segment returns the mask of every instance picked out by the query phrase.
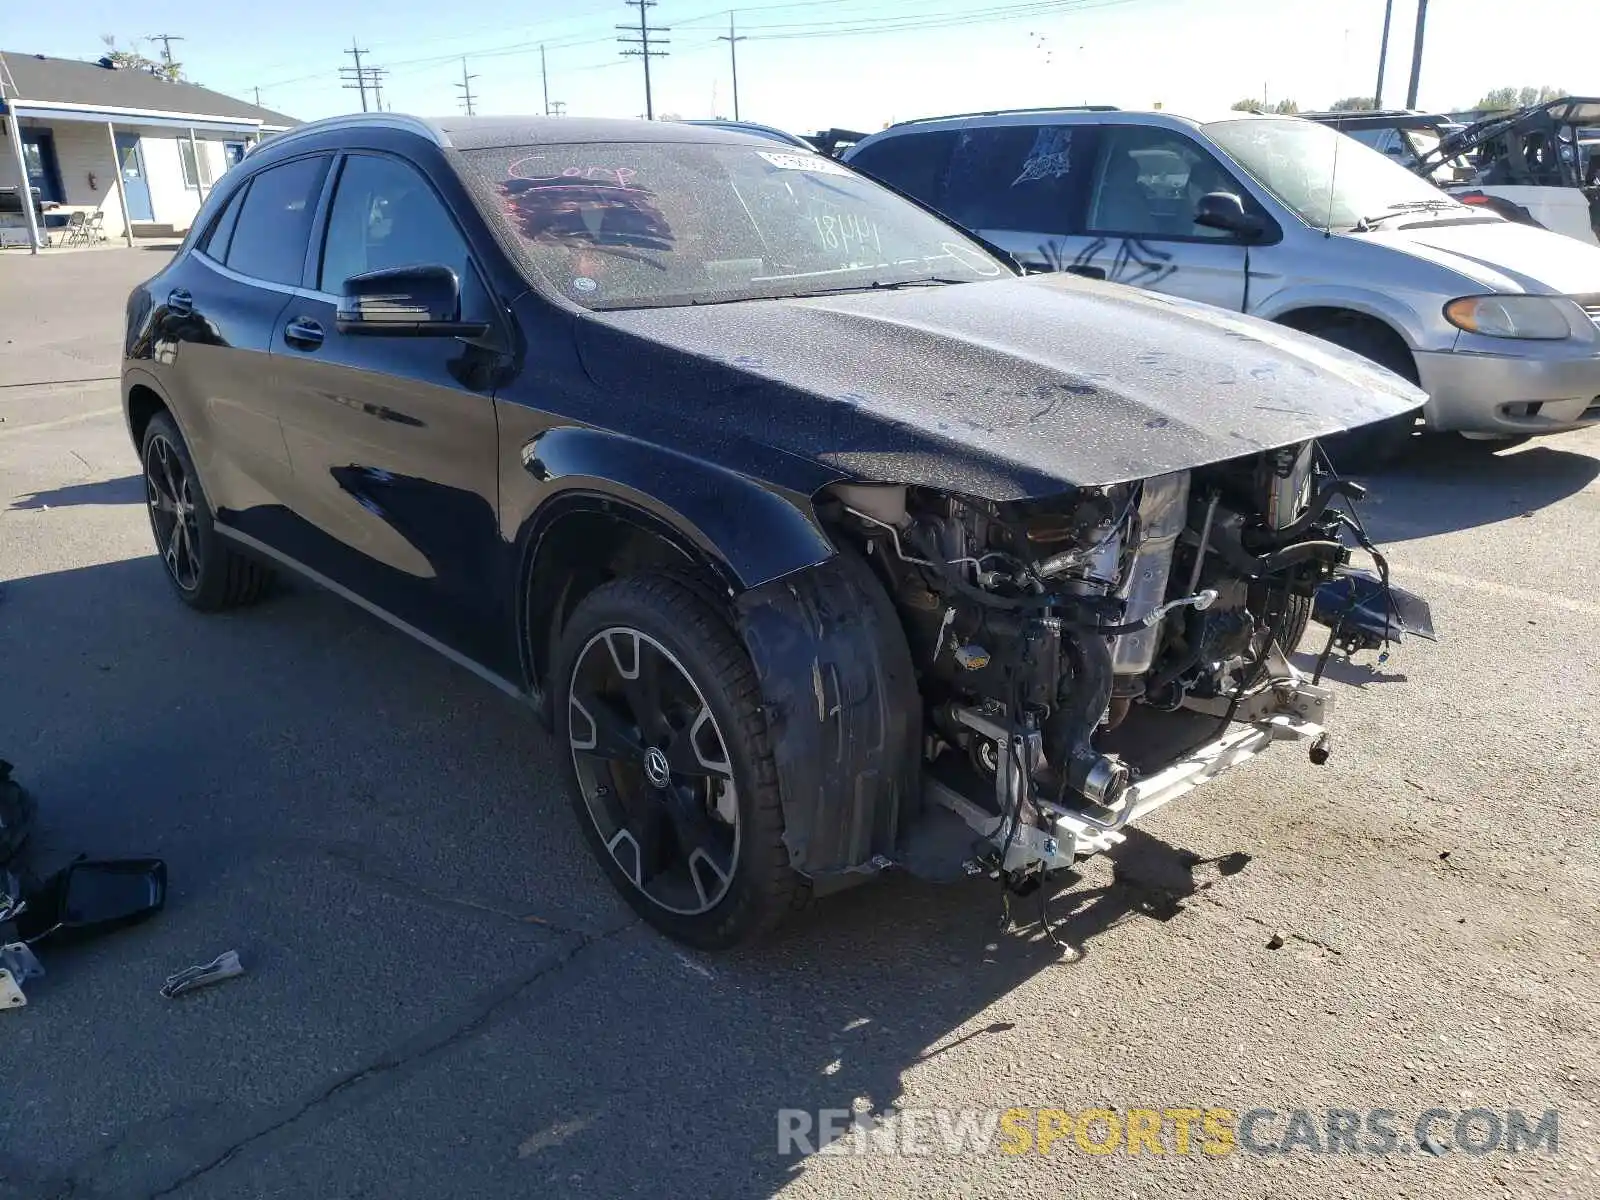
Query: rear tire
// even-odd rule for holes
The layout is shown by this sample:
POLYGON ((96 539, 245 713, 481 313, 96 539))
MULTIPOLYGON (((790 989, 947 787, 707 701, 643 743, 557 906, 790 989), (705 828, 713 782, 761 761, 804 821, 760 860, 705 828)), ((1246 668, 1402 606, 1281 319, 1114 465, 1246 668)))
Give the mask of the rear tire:
POLYGON ((790 867, 774 759, 758 682, 747 652, 722 614, 677 579, 652 573, 604 583, 581 602, 561 632, 551 681, 556 732, 572 757, 574 810, 585 837, 612 883, 641 918, 673 939, 704 950, 723 950, 772 932, 806 897, 805 879, 790 867))
POLYGON ((190 452, 170 415, 162 411, 151 418, 144 433, 141 457, 144 468, 148 512, 158 555, 162 561, 167 579, 182 601, 198 611, 218 611, 255 602, 264 594, 272 579, 272 571, 234 549, 219 535, 190 452))
MULTIPOLYGON (((1345 474, 1363 474, 1381 469, 1396 460, 1411 446, 1416 429, 1416 414, 1408 413, 1322 439, 1321 445, 1336 469, 1345 474)), ((1345 348, 1391 371, 1415 385, 1419 380, 1415 362, 1405 344, 1388 329, 1365 320, 1333 318, 1301 326, 1304 332, 1345 348)))

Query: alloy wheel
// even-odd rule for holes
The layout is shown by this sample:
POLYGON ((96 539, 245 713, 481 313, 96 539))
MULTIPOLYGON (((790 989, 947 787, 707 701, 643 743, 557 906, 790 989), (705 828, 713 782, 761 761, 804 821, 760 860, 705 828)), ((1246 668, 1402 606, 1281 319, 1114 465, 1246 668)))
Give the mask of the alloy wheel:
POLYGON ((636 629, 614 625, 591 636, 576 659, 568 693, 568 729, 575 770, 586 807, 606 849, 624 876, 647 898, 669 912, 688 916, 706 912, 722 901, 732 883, 740 850, 739 806, 728 744, 708 703, 681 661, 659 641, 636 629))
POLYGON ((189 474, 175 447, 165 436, 157 435, 151 439, 147 452, 145 470, 149 511, 157 547, 173 580, 182 591, 191 593, 198 586, 201 570, 199 538, 194 491, 189 474))

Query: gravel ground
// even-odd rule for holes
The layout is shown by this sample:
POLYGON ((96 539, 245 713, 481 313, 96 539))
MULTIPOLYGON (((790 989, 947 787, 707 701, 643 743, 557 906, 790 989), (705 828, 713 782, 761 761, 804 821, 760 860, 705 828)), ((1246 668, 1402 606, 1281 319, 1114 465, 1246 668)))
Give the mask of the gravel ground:
MULTIPOLYGON (((1320 770, 1286 748, 1162 812, 1055 902, 1078 958, 1067 961, 1034 932, 1001 934, 993 885, 931 887, 900 879, 827 900, 773 946, 724 958, 685 953, 635 922, 589 859, 562 793, 559 758, 527 712, 476 679, 330 596, 296 585, 256 609, 209 619, 180 608, 159 574, 114 382, 122 297, 164 260, 142 249, 0 259, 0 744, 43 806, 34 862, 47 868, 77 852, 164 855, 174 883, 168 911, 148 925, 49 956, 26 1009, 0 1015, 0 1198, 25 1197, 854 1196, 1594 1197, 1600 1190, 1596 1131, 1600 851, 1592 770, 1600 680, 1590 649, 1600 622, 1600 429, 1497 454, 1437 445, 1374 485, 1368 520, 1390 550, 1397 580, 1430 596, 1442 641, 1406 645, 1381 671, 1338 666, 1335 757, 1320 770), (936 1119, 911 1110, 1219 1108, 1395 1110, 1401 1145, 1393 1154, 1237 1153, 1089 1154, 1069 1135, 1050 1152, 944 1154, 936 1119), (778 1153, 778 1109, 874 1111, 907 1153, 778 1153), (1559 1110, 1557 1152, 1467 1154, 1454 1147, 1454 1111, 1559 1110), (236 947, 248 976, 173 1003, 156 994, 165 975, 236 947), (1450 1109, 1431 1148, 1411 1149, 1418 1114, 1450 1109)), ((1257 1142, 1285 1136, 1283 1114, 1258 1126, 1257 1142)))

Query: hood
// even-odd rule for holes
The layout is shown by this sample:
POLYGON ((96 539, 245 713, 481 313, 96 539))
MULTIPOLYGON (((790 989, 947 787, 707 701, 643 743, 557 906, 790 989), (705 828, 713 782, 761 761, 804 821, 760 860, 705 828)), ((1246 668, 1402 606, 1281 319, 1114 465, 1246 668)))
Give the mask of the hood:
POLYGON ((1439 223, 1420 222, 1416 228, 1382 228, 1370 233, 1345 235, 1351 238, 1383 244, 1454 271, 1492 291, 1544 294, 1585 295, 1600 293, 1600 247, 1552 231, 1508 221, 1463 220, 1439 223))
POLYGON ((1418 408, 1425 395, 1397 377, 1348 352, 1278 326, 1145 291, 1055 274, 986 282, 822 297, 593 313, 579 323, 578 347, 591 378, 615 395, 636 395, 642 377, 654 394, 671 396, 677 440, 711 446, 741 437, 820 463, 851 476, 955 490, 994 500, 1009 500, 1137 479, 1234 458, 1336 432, 1418 408))

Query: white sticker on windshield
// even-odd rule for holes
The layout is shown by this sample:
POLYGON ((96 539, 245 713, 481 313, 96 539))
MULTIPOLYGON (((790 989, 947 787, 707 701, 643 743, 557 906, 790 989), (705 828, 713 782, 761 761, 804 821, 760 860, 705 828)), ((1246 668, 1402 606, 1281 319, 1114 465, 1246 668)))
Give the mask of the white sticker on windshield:
POLYGON ((759 156, 775 167, 781 169, 797 170, 848 176, 852 173, 839 163, 820 155, 803 153, 787 153, 758 151, 759 156))

